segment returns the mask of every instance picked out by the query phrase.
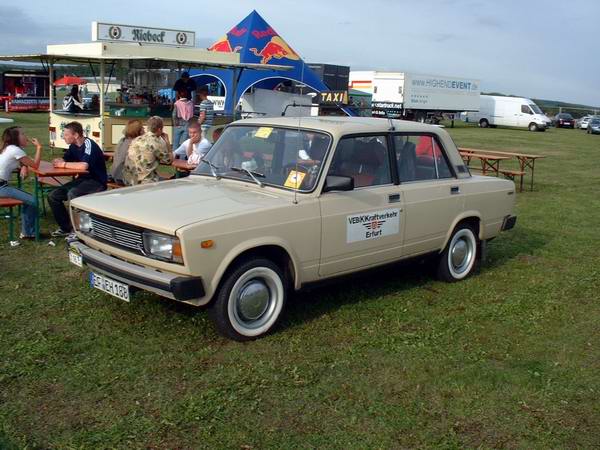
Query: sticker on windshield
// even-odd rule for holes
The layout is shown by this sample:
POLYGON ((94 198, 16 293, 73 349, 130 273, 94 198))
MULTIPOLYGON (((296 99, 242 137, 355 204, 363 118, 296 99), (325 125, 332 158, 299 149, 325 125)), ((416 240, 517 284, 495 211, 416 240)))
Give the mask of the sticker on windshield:
POLYGON ((302 182, 306 175, 305 173, 292 170, 289 174, 285 183, 284 182, 284 186, 289 188, 298 189, 302 183, 302 182))
POLYGON ((347 216, 347 243, 377 239, 382 237, 399 233, 400 215, 399 209, 388 209, 384 210, 347 216))
POLYGON ((269 127, 261 127, 255 132, 255 137, 259 138, 268 139, 271 134, 273 130, 273 128, 269 127))

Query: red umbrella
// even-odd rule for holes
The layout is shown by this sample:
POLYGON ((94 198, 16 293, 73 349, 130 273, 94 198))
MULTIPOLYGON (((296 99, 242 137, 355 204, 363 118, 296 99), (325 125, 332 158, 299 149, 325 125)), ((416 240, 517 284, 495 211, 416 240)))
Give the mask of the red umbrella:
POLYGON ((78 85, 87 84, 87 81, 82 78, 76 76, 72 76, 66 75, 59 79, 55 80, 54 85, 57 86, 61 86, 78 85))

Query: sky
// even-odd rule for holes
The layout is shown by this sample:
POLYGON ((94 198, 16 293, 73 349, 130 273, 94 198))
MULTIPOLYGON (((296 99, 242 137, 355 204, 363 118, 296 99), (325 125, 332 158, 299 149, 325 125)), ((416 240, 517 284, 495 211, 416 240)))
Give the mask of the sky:
POLYGON ((480 79, 482 91, 580 103, 600 106, 600 69, 599 40, 600 0, 550 0, 534 2, 523 0, 434 0, 424 1, 402 0, 303 0, 252 1, 234 0, 211 2, 197 0, 190 2, 158 2, 131 0, 73 1, 55 0, 30 0, 22 3, 0 4, 0 54, 43 52, 47 44, 87 42, 91 40, 91 21, 96 21, 170 28, 195 31, 198 44, 204 48, 222 36, 255 8, 306 62, 348 65, 353 70, 390 70, 480 79))

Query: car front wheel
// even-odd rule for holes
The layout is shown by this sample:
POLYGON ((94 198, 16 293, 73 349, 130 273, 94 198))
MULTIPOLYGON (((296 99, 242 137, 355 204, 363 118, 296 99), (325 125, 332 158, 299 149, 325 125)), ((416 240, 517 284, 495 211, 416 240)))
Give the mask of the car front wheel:
POLYGON ((209 311, 209 315, 220 334, 237 341, 243 341, 252 340, 263 336, 269 332, 277 322, 283 310, 287 295, 285 278, 280 268, 270 260, 261 258, 254 258, 238 263, 226 276, 209 311))
POLYGON ((529 131, 533 132, 538 131, 538 127, 537 124, 533 123, 530 123, 529 127, 529 131))
POLYGON ((448 282, 453 282, 461 280, 467 277, 474 271, 477 262, 478 238, 473 229, 468 224, 464 224, 457 227, 453 233, 446 247, 439 257, 437 274, 439 279, 448 282))

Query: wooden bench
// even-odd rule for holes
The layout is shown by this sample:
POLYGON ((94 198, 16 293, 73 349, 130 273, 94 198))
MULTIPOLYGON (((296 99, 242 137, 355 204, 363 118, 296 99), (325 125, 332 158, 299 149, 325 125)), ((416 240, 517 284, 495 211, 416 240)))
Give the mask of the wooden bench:
POLYGON ((9 211, 1 215, 0 218, 4 219, 9 221, 9 231, 8 235, 9 237, 9 241, 14 241, 14 222, 17 217, 13 213, 13 208, 18 207, 23 205, 23 202, 19 200, 10 198, 0 198, 0 208, 6 209, 9 211))
POLYGON ((126 185, 121 184, 114 182, 109 182, 111 181, 107 182, 107 189, 110 190, 126 187, 126 185))
MULTIPOLYGON (((522 179, 526 172, 519 170, 500 169, 499 172, 501 174, 506 178, 511 179, 509 180, 515 181, 515 177, 519 177, 522 179)), ((521 182, 519 185, 520 186, 519 190, 521 193, 523 187, 521 182)))

